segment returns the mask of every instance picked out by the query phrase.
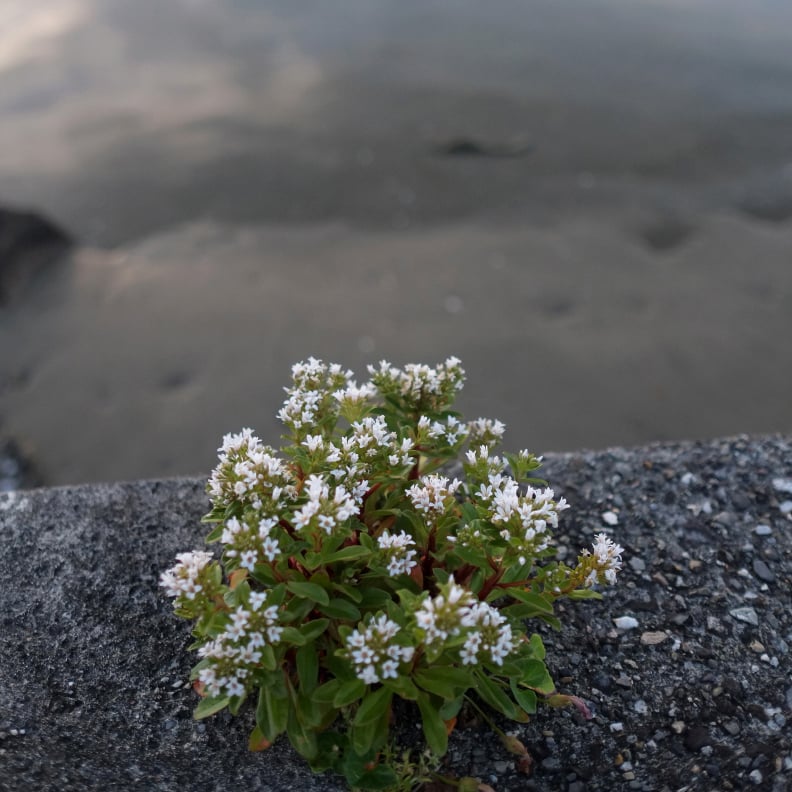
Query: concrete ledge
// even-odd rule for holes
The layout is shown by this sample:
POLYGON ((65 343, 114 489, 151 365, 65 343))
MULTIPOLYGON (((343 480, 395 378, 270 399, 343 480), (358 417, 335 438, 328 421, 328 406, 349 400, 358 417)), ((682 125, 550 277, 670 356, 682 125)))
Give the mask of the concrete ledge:
MULTIPOLYGON (((531 723, 516 730, 534 758, 534 776, 522 775, 496 739, 477 726, 452 734, 448 772, 477 775, 497 790, 730 789, 785 789, 792 785, 792 680, 792 437, 741 438, 547 456, 545 475, 572 504, 556 539, 570 561, 602 527, 626 548, 624 575, 602 602, 566 603, 560 611, 566 627, 547 638, 549 664, 561 690, 583 696, 597 716, 587 723, 570 711, 541 711, 531 723), (638 628, 618 631, 612 619, 633 616, 638 628)), ((176 619, 156 583, 178 551, 202 547, 204 530, 197 521, 208 508, 201 480, 166 480, 0 494, 2 639, 0 649, 0 789, 333 790, 344 788, 336 777, 314 777, 283 740, 264 754, 248 754, 245 740, 253 721, 250 710, 197 723, 190 718, 197 697, 184 683, 193 660, 187 623, 176 619)))

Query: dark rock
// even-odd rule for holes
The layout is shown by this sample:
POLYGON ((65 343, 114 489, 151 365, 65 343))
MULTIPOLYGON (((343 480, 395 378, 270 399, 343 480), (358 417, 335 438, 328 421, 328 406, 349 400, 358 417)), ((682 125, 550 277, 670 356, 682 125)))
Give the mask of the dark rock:
POLYGON ((0 305, 7 304, 20 297, 38 280, 43 277, 57 259, 65 253, 73 243, 67 233, 48 220, 34 213, 0 208, 0 305))
POLYGON ((19 489, 35 487, 41 485, 41 479, 30 457, 24 453, 17 442, 11 438, 4 439, 0 438, 0 492, 6 492, 19 489))
POLYGON ((762 559, 754 559, 752 566, 753 571, 757 578, 767 583, 772 583, 777 579, 766 563, 762 559))
POLYGON ((711 745, 711 738, 708 729, 701 725, 695 725, 688 729, 684 736, 684 743, 687 750, 694 752, 699 750, 706 745, 711 745))

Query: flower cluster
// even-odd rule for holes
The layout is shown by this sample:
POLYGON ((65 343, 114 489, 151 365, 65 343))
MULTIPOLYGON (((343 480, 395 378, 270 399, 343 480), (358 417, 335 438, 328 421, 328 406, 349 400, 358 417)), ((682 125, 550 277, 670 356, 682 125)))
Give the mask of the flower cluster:
POLYGON ((247 518, 241 520, 235 517, 230 518, 226 523, 221 538, 221 542, 226 545, 225 556, 234 559, 238 559, 239 566, 253 572, 256 564, 260 563, 263 558, 271 562, 278 557, 280 548, 278 539, 271 535, 273 530, 278 524, 278 517, 266 517, 257 519, 249 513, 247 518))
POLYGON ((170 597, 183 597, 191 601, 209 584, 205 572, 207 566, 212 560, 212 553, 197 551, 178 554, 176 558, 179 563, 161 574, 160 579, 160 585, 165 588, 166 595, 170 597))
POLYGON ((434 597, 426 597, 415 612, 416 626, 426 645, 435 647, 436 651, 450 644, 457 646, 459 636, 465 637, 458 655, 465 665, 476 664, 485 652, 493 664, 502 665, 504 659, 515 647, 511 626, 503 615, 488 603, 475 600, 468 590, 452 582, 441 588, 440 593, 434 597))
POLYGON ((443 364, 433 367, 422 364, 408 364, 402 369, 392 366, 386 361, 381 361, 378 368, 372 365, 368 367, 372 381, 382 396, 400 397, 404 404, 411 409, 436 410, 451 402, 464 383, 465 375, 458 358, 450 357, 443 364))
POLYGON ((352 371, 344 371, 339 364, 326 365, 320 360, 310 357, 307 362, 296 363, 292 368, 293 387, 286 389, 288 397, 278 414, 278 418, 295 433, 295 437, 302 437, 315 426, 320 424, 338 410, 338 400, 334 395, 354 387, 352 371))
POLYGON ((383 556, 387 563, 388 574, 394 577, 401 574, 409 574, 416 564, 415 559, 417 554, 415 548, 415 542, 406 532, 402 531, 398 534, 391 535, 387 529, 377 539, 379 549, 383 552, 383 556))
POLYGON ((444 513, 454 501, 454 495, 461 483, 457 478, 450 482, 447 477, 436 474, 431 474, 422 478, 419 483, 414 484, 407 489, 407 494, 416 510, 426 515, 444 513))
POLYGON ((247 428, 236 434, 229 434, 224 437, 222 446, 218 450, 219 462, 211 475, 207 489, 214 502, 226 505, 235 502, 250 504, 256 509, 266 509, 271 513, 278 512, 294 494, 294 483, 286 464, 275 455, 274 449, 262 443, 253 433, 251 429, 247 428))
POLYGON ((259 592, 251 592, 248 608, 239 607, 230 614, 230 622, 222 633, 199 649, 199 654, 204 660, 198 674, 199 681, 203 683, 209 696, 241 697, 245 695, 249 678, 260 666, 263 647, 279 643, 283 629, 278 623, 278 607, 274 605, 266 606, 267 595, 259 592))
POLYGON ((386 679, 395 679, 399 676, 400 663, 408 663, 413 659, 414 647, 398 643, 393 640, 401 631, 400 626, 384 614, 380 614, 361 630, 355 630, 346 638, 346 654, 354 665, 356 676, 367 684, 375 684, 386 679))
POLYGON ((382 416, 367 416, 361 420, 353 423, 348 434, 331 447, 325 458, 330 468, 331 475, 340 480, 361 481, 365 484, 374 471, 395 468, 400 471, 412 465, 413 461, 411 454, 413 443, 409 437, 399 440, 396 434, 388 429, 387 424, 382 416))
POLYGON ((495 420, 484 418, 480 418, 469 422, 468 429, 471 446, 482 444, 488 447, 494 446, 502 440, 505 429, 505 425, 499 420, 495 420))
POLYGON ((515 647, 511 626, 499 611, 485 602, 478 602, 471 606, 468 611, 463 617, 463 624, 470 629, 460 654, 463 664, 473 664, 477 663, 482 653, 487 653, 491 661, 497 665, 502 665, 504 659, 515 647))
POLYGON ((312 475, 307 479, 305 489, 308 499, 294 514, 293 519, 295 528, 299 531, 310 533, 317 528, 329 535, 338 526, 354 515, 359 509, 359 501, 342 486, 336 485, 331 495, 330 486, 320 476, 312 475))
POLYGON ((529 558, 536 556, 549 547, 550 537, 549 529, 558 527, 558 514, 569 507, 565 499, 554 500, 554 491, 549 488, 539 489, 529 486, 522 492, 518 483, 513 479, 500 473, 494 473, 489 476, 488 483, 480 486, 477 496, 488 507, 491 524, 500 528, 500 536, 507 544, 521 565, 526 564, 529 558))
POLYGON ((568 503, 533 475, 541 460, 529 453, 495 452, 505 429, 500 421, 481 418, 467 423, 451 406, 466 377, 456 357, 435 366, 412 364, 397 368, 384 361, 369 368, 370 380, 358 386, 350 370, 312 358, 292 368, 292 382, 279 416, 287 428, 288 443, 278 451, 266 445, 249 429, 225 436, 208 487, 213 509, 204 519, 213 526, 206 540, 222 544, 219 562, 206 552, 183 553, 160 580, 178 615, 193 620, 199 660, 192 673, 203 699, 195 711, 200 719, 225 708, 235 715, 250 693, 258 697, 250 746, 270 745, 283 732, 314 767, 342 772, 353 788, 384 787, 397 781, 382 765, 395 696, 418 708, 428 746, 439 756, 446 751, 448 732, 466 699, 523 722, 543 698, 556 705, 568 699, 557 692, 543 662, 545 653, 540 636, 524 634, 526 620, 539 619, 558 627, 553 605, 561 596, 598 597, 594 584, 613 584, 622 565, 622 548, 602 533, 572 567, 550 560, 552 533, 568 503))
POLYGON ((616 574, 621 569, 622 563, 621 555, 624 549, 612 541, 604 532, 596 535, 592 554, 587 550, 583 551, 583 557, 590 557, 593 563, 592 569, 586 580, 586 585, 591 586, 603 577, 608 584, 614 584, 616 580, 616 574))

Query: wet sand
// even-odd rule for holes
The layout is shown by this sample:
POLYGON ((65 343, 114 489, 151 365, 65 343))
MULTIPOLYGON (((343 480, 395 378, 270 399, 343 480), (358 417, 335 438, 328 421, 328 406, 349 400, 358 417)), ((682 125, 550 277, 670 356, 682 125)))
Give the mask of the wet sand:
POLYGON ((51 0, 46 14, 24 0, 7 0, 0 17, 9 35, 0 54, 0 205, 29 206, 51 217, 79 241, 74 254, 44 286, 0 310, 0 432, 31 453, 44 484, 204 473, 222 434, 252 424, 271 443, 280 435, 274 419, 292 362, 311 355, 337 360, 364 374, 364 364, 385 357, 397 363, 461 357, 470 375, 460 408, 508 423, 508 445, 543 451, 792 430, 792 8, 770 0, 746 6, 736 0, 536 2, 489 4, 374 3, 345 0, 330 13, 311 6, 219 0, 215 3, 130 4, 125 0, 51 0))
POLYGON ((281 434, 275 419, 292 362, 313 355, 341 362, 364 376, 366 361, 437 361, 452 353, 462 358, 469 376, 459 407, 469 416, 496 417, 506 421, 508 445, 542 451, 638 444, 650 440, 792 430, 792 371, 789 348, 792 337, 792 225, 763 223, 734 215, 712 216, 668 250, 648 245, 638 218, 615 217, 581 217, 541 229, 494 223, 463 224, 422 231, 366 233, 339 225, 316 227, 233 227, 196 223, 112 252, 82 249, 38 295, 0 317, 4 424, 28 445, 49 483, 123 479, 207 471, 222 433, 250 424, 272 443, 281 434))

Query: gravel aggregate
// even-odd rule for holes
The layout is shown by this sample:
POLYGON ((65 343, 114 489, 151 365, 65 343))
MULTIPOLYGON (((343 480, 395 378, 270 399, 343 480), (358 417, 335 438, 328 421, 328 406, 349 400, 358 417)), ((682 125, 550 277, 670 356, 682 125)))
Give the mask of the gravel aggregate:
MULTIPOLYGON (((625 548, 625 563, 617 586, 604 591, 604 600, 560 603, 561 632, 538 627, 548 648, 548 664, 560 691, 583 697, 595 716, 587 721, 574 709, 543 709, 526 725, 500 723, 526 746, 528 758, 508 754, 497 737, 473 718, 453 732, 443 773, 476 776, 499 792, 522 790, 593 792, 620 789, 658 791, 763 789, 775 792, 792 788, 792 657, 792 512, 783 507, 792 491, 792 438, 773 435, 546 456, 544 474, 571 504, 556 535, 559 552, 569 562, 603 529, 625 548)), ((179 551, 202 547, 204 530, 197 522, 207 507, 201 480, 172 480, 0 493, 2 639, 0 651, 0 790, 144 789, 149 790, 343 790, 337 776, 313 776, 283 740, 261 755, 245 749, 253 714, 247 708, 235 720, 225 713, 197 723, 190 716, 197 697, 185 682, 193 661, 187 624, 172 617, 170 604, 157 590, 157 577, 179 551)), ((407 739, 418 739, 418 727, 407 722, 401 729, 407 739)))

